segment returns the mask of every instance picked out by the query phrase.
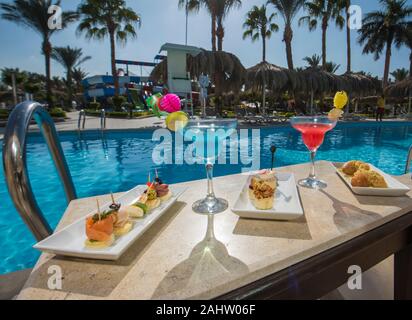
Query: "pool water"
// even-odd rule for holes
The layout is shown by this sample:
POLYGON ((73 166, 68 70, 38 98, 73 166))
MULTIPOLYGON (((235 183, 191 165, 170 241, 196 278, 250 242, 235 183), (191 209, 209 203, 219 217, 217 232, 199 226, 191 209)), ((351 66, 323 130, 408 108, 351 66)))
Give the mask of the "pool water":
MULTIPOLYGON (((152 141, 152 131, 128 131, 116 132, 106 132, 103 140, 100 132, 85 132, 80 136, 76 133, 60 133, 60 139, 75 185, 79 197, 86 197, 113 192, 127 191, 136 185, 146 183, 148 172, 157 168, 160 175, 167 184, 205 178, 204 168, 200 165, 166 165, 156 166, 152 160, 152 150, 158 143, 152 141)), ((327 134, 325 141, 318 153, 317 160, 344 161, 359 159, 370 163, 391 174, 402 175, 409 147, 412 143, 412 123, 378 123, 339 124, 334 130, 327 134)), ((0 274, 6 273, 33 266, 40 253, 31 247, 36 241, 15 210, 6 188, 3 170, 0 170, 0 274)), ((29 174, 36 197, 50 224, 54 228, 60 219, 67 205, 64 192, 43 138, 38 133, 29 136, 27 148, 27 157, 29 174)), ((260 158, 262 168, 270 167, 271 155, 269 149, 274 143, 278 148, 276 159, 276 167, 308 162, 308 152, 302 141, 299 133, 290 127, 261 129, 260 158)), ((240 173, 243 167, 239 165, 216 165, 215 176, 240 173)))

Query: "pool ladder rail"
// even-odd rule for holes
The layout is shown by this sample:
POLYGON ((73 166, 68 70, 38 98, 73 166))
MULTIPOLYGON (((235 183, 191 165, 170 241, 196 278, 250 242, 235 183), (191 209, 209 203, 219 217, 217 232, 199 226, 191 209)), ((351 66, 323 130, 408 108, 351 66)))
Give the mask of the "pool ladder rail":
POLYGON ((5 131, 3 142, 3 166, 7 187, 12 200, 18 212, 37 240, 41 240, 52 234, 52 230, 38 204, 34 195, 27 170, 26 155, 26 143, 31 119, 34 118, 42 133, 45 139, 58 173, 61 179, 68 202, 77 198, 76 192, 68 166, 59 140, 53 120, 48 113, 38 102, 26 101, 16 106, 10 115, 5 131))
MULTIPOLYGON (((86 118, 86 114, 85 110, 82 109, 79 113, 78 124, 78 131, 84 130, 85 128, 86 118)), ((100 127, 102 131, 106 130, 107 122, 106 111, 103 109, 101 109, 100 116, 100 127)))
POLYGON ((104 109, 101 109, 100 120, 101 129, 103 132, 106 128, 106 113, 104 109))
POLYGON ((80 131, 82 128, 84 131, 85 127, 86 119, 86 115, 85 110, 82 109, 79 113, 78 124, 78 130, 80 131))

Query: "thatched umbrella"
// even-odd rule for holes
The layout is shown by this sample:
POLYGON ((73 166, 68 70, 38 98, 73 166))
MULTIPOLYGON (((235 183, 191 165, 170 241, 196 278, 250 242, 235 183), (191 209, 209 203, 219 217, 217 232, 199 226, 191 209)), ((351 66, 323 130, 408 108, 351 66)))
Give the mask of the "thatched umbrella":
POLYGON ((311 97, 311 113, 313 112, 313 108, 314 94, 319 93, 331 92, 343 89, 347 84, 344 78, 328 72, 319 67, 310 67, 306 69, 298 72, 298 82, 296 86, 296 90, 303 92, 310 93, 311 97))
POLYGON ((238 93, 243 85, 246 74, 246 70, 239 59, 234 54, 222 51, 212 51, 202 50, 202 52, 195 57, 191 56, 188 57, 188 67, 192 76, 198 77, 203 73, 208 74, 213 76, 216 89, 216 94, 219 95, 224 92, 233 92, 238 93))
MULTIPOLYGON (((352 73, 345 73, 340 77, 344 80, 343 82, 341 90, 344 90, 348 92, 349 96, 357 96, 355 108, 356 113, 358 108, 359 98, 368 95, 375 95, 381 92, 382 88, 382 82, 376 78, 371 77, 366 75, 362 73, 356 73, 350 72, 352 73)), ((349 111, 350 105, 348 104, 347 108, 347 112, 349 111)))
POLYGON ((402 81, 397 82, 394 84, 388 86, 385 90, 385 95, 387 95, 391 97, 408 97, 408 114, 410 114, 412 105, 412 77, 410 77, 402 81))
MULTIPOLYGON (((218 89, 222 92, 239 92, 244 82, 246 70, 238 58, 234 55, 225 51, 215 52, 202 50, 202 52, 196 56, 187 55, 187 66, 191 76, 197 78, 203 73, 213 76, 220 73, 222 76, 222 80, 218 89)), ((150 78, 155 81, 162 81, 163 83, 167 83, 167 57, 153 69, 151 73, 150 78)))
POLYGON ((249 90, 259 91, 263 91, 263 100, 262 109, 264 113, 266 106, 266 88, 274 92, 280 92, 287 89, 294 88, 296 84, 296 76, 292 73, 294 72, 267 62, 262 62, 248 69, 246 75, 246 89, 249 90))

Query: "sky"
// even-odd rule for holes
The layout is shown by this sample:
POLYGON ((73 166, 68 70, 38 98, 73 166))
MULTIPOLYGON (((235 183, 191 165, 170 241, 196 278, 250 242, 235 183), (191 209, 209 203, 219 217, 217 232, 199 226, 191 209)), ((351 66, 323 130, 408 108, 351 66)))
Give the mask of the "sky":
MULTIPOLYGON (((142 21, 142 25, 138 32, 138 38, 129 40, 126 46, 117 46, 117 59, 148 61, 152 62, 162 44, 167 42, 184 44, 185 38, 185 11, 177 9, 178 0, 126 0, 127 4, 140 14, 142 21)), ((44 58, 41 53, 41 39, 39 35, 31 30, 4 20, 0 20, 0 68, 7 67, 19 68, 33 72, 44 73, 44 58)), ((247 13, 254 5, 263 5, 267 0, 244 0, 241 9, 232 11, 225 20, 225 29, 224 50, 233 53, 239 57, 245 67, 250 67, 260 62, 262 53, 260 41, 253 43, 250 39, 242 40, 243 31, 242 27, 247 13)), ((77 22, 69 27, 54 34, 51 40, 53 46, 69 46, 82 48, 85 55, 90 55, 93 59, 81 65, 90 75, 105 74, 110 71, 110 54, 109 43, 107 39, 103 41, 87 40, 82 36, 76 36, 77 22)), ((303 58, 315 54, 321 54, 321 33, 320 28, 310 33, 306 25, 299 27, 296 19, 294 27, 293 51, 295 67, 304 66, 303 58)), ((189 25, 188 44, 207 49, 211 49, 210 17, 204 9, 198 13, 194 13, 189 16, 189 25)), ((327 36, 327 59, 341 65, 337 73, 344 73, 346 69, 346 31, 338 29, 331 23, 327 36)), ((362 55, 362 48, 356 41, 358 35, 356 29, 352 33, 352 50, 353 70, 358 71, 362 70, 381 77, 384 69, 384 57, 375 62, 373 55, 362 55)), ((287 67, 285 46, 282 41, 284 23, 279 15, 275 21, 280 27, 279 32, 274 34, 268 42, 267 55, 267 60, 272 63, 287 67)), ((391 66, 391 71, 401 67, 409 69, 409 52, 407 48, 393 50, 391 66)), ((353 4, 360 5, 364 14, 379 8, 379 0, 352 0, 353 4)), ((63 10, 74 10, 81 0, 62 0, 63 10)), ((64 69, 56 62, 52 62, 52 76, 64 76, 64 69)), ((131 67, 129 71, 140 76, 140 69, 131 67)), ((143 75, 147 75, 151 70, 147 68, 143 70, 143 75)), ((298 17, 303 16, 305 12, 301 12, 298 17)), ((408 4, 412 5, 412 0, 408 0, 408 4)), ((269 12, 274 10, 269 6, 269 12)), ((12 2, 6 0, 2 2, 12 2)))

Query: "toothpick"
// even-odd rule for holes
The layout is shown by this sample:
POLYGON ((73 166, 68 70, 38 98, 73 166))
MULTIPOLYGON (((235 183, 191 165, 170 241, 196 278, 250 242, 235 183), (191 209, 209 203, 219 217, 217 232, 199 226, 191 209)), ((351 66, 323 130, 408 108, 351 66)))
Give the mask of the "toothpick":
POLYGON ((97 206, 98 213, 99 219, 100 221, 101 219, 101 214, 99 202, 98 198, 96 198, 97 206))
POLYGON ((152 181, 151 180, 151 176, 150 171, 148 177, 148 182, 152 181))
POLYGON ((112 203, 115 204, 115 201, 113 193, 111 191, 111 195, 112 203))
POLYGON ((155 170, 156 178, 158 178, 158 174, 157 167, 155 170))

